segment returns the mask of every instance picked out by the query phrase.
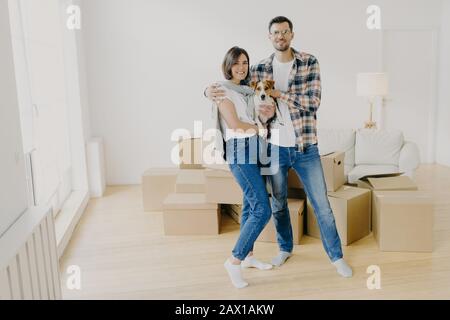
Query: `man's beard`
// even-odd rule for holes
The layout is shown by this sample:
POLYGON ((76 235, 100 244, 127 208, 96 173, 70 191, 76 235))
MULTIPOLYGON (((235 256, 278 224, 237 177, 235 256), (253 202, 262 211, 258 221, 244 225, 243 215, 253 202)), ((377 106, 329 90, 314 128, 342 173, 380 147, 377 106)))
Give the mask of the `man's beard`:
POLYGON ((285 45, 277 45, 276 43, 275 48, 278 51, 283 52, 287 51, 290 47, 290 44, 288 43, 283 44, 285 45))

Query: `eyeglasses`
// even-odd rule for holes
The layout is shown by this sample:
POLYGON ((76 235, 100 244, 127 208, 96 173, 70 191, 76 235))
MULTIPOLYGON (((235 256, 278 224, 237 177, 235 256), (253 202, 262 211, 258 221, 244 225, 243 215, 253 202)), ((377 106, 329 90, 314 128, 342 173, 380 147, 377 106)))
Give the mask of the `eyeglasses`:
POLYGON ((285 36, 287 36, 291 34, 291 31, 288 29, 281 31, 275 31, 270 34, 275 37, 276 37, 280 35, 285 36))

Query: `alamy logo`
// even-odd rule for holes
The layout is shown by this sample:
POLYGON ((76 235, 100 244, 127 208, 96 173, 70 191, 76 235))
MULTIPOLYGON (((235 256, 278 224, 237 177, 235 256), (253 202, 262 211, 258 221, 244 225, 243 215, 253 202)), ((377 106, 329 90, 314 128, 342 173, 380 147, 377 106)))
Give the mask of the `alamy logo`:
POLYGON ((375 265, 370 265, 365 272, 371 274, 368 278, 366 283, 369 290, 380 289, 381 289, 381 271, 379 266, 375 265))
POLYGON ((67 277, 66 285, 69 290, 81 290, 81 268, 77 265, 72 265, 67 268, 68 279, 67 277))
POLYGON ((379 6, 375 5, 371 5, 367 8, 366 13, 370 16, 368 16, 366 24, 368 29, 371 30, 380 30, 381 28, 381 10, 379 6))
POLYGON ((71 5, 67 8, 66 12, 69 16, 67 20, 66 25, 69 30, 80 30, 81 28, 81 10, 79 6, 75 5, 71 5))

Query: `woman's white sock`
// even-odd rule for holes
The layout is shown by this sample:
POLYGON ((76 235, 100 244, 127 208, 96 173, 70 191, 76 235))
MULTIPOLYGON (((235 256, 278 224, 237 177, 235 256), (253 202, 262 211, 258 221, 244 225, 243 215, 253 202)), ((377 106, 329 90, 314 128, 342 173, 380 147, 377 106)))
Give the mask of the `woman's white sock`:
POLYGON ((343 258, 340 259, 332 263, 336 268, 338 273, 342 276, 345 277, 352 277, 352 268, 347 264, 343 258))
POLYGON ((241 265, 235 265, 230 262, 228 258, 224 264, 225 269, 226 269, 232 283, 236 288, 243 288, 245 287, 249 284, 242 279, 241 270, 241 265))
POLYGON ((273 266, 270 264, 262 262, 258 260, 252 256, 248 256, 242 261, 241 266, 244 268, 249 268, 253 267, 258 269, 261 270, 267 270, 272 269, 273 266))

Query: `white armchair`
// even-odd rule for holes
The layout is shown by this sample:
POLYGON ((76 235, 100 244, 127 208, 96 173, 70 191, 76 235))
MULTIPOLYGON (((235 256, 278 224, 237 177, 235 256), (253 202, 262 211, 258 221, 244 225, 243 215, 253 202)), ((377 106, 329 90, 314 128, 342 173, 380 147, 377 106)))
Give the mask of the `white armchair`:
POLYGON ((318 145, 320 154, 326 154, 335 151, 345 151, 344 166, 344 172, 349 183, 353 183, 365 175, 386 173, 403 172, 412 178, 414 173, 420 162, 420 158, 418 149, 415 143, 411 142, 405 141, 403 135, 400 131, 392 131, 369 129, 360 129, 356 130, 346 129, 318 129, 318 145))

